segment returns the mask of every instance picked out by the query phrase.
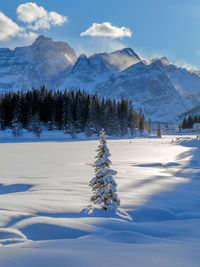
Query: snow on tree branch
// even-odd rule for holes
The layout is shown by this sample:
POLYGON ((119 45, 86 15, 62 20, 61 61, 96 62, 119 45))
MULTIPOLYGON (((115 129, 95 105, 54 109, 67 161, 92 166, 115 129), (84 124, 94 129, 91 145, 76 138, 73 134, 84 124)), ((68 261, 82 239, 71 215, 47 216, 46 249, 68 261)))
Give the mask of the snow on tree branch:
POLYGON ((92 188, 93 194, 90 200, 92 201, 94 205, 99 205, 101 209, 106 210, 111 210, 115 211, 117 210, 119 205, 120 205, 120 201, 116 192, 117 190, 117 185, 114 179, 115 174, 118 173, 110 168, 111 162, 109 158, 110 155, 109 150, 107 146, 107 143, 105 133, 103 128, 100 134, 99 147, 98 145, 96 160, 94 165, 95 171, 95 177, 91 179, 90 183, 89 184, 92 188))

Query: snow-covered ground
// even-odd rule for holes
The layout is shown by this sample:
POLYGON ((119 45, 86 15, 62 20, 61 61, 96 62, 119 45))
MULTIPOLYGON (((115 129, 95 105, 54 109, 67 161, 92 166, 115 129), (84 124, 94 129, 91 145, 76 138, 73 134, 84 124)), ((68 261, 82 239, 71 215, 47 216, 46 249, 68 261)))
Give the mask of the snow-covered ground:
POLYGON ((117 170, 118 195, 121 201, 121 209, 127 211, 132 220, 128 220, 118 217, 112 218, 101 213, 91 216, 84 214, 80 211, 88 205, 91 194, 91 189, 88 185, 89 180, 93 177, 93 163, 98 141, 53 142, 40 142, 0 143, 0 160, 1 164, 0 183, 0 266, 4 267, 11 266, 19 267, 28 266, 65 266, 69 267, 84 266, 96 266, 173 267, 196 267, 200 265, 200 141, 193 136, 182 136, 176 139, 177 136, 165 136, 161 139, 155 138, 138 138, 131 140, 109 140, 108 145, 111 152, 112 168, 117 170))

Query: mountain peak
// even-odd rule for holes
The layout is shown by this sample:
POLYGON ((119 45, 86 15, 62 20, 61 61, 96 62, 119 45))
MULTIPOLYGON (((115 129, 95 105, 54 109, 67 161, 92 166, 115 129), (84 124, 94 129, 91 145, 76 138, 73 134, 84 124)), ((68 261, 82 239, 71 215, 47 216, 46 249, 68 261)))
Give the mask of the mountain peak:
POLYGON ((169 65, 170 63, 166 57, 161 57, 160 60, 163 64, 164 65, 169 65))
POLYGON ((123 48, 123 49, 115 51, 111 53, 106 53, 105 52, 104 57, 109 64, 112 71, 116 73, 124 70, 130 66, 137 63, 141 61, 141 60, 137 54, 130 48, 123 48))
POLYGON ((160 58, 155 58, 150 61, 150 64, 154 63, 152 64, 156 65, 154 64, 161 65, 165 65, 163 66, 170 65, 170 63, 166 57, 162 57, 160 58))
POLYGON ((121 55, 125 55, 129 57, 132 57, 138 60, 139 61, 141 60, 139 56, 134 52, 132 48, 123 48, 123 49, 112 52, 111 54, 121 55))
POLYGON ((44 36, 45 35, 39 35, 35 40, 32 45, 34 46, 41 45, 43 43, 52 43, 53 42, 52 38, 44 36))
POLYGON ((87 58, 86 54, 81 54, 79 57, 79 59, 87 59, 87 58))
POLYGON ((72 65, 76 62, 77 58, 77 57, 74 50, 67 44, 69 43, 59 41, 55 41, 51 38, 47 37, 43 35, 39 35, 30 47, 33 55, 37 57, 40 62, 42 59, 43 63, 45 58, 45 61, 54 61, 57 65, 58 61, 62 62, 67 65, 72 65))
POLYGON ((121 50, 123 52, 129 56, 137 58, 139 61, 140 59, 140 57, 134 52, 132 48, 125 48, 121 50))
POLYGON ((72 71, 73 73, 78 72, 86 71, 89 67, 90 70, 89 62, 87 56, 85 54, 81 54, 78 58, 72 69, 72 71))

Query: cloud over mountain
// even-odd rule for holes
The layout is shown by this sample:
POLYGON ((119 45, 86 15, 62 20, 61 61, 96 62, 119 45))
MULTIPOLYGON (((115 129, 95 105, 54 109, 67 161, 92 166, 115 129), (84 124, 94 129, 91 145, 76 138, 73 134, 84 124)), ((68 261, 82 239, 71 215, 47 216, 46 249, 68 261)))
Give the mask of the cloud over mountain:
POLYGON ((102 24, 94 23, 93 23, 91 27, 90 27, 85 31, 80 34, 80 36, 94 36, 105 37, 109 37, 114 39, 116 38, 131 37, 132 35, 132 33, 129 28, 123 27, 118 27, 114 26, 109 22, 103 22, 102 24))
POLYGON ((0 42, 3 46, 8 45, 6 46, 12 49, 18 46, 30 45, 38 36, 37 30, 49 30, 53 26, 60 26, 64 24, 64 23, 68 21, 67 17, 57 13, 54 11, 47 11, 43 6, 39 6, 33 2, 27 2, 18 6, 16 10, 18 21, 22 23, 20 24, 16 21, 14 21, 1 11, 0 12, 0 42))
POLYGON ((0 10, 0 41, 4 41, 11 37, 15 36, 24 30, 20 27, 14 22, 9 18, 2 12, 0 10))
POLYGON ((44 29, 49 29, 53 26, 60 26, 66 22, 68 21, 67 17, 59 14, 53 11, 48 12, 48 11, 43 8, 45 7, 39 6, 35 3, 31 2, 27 2, 18 6, 17 10, 18 20, 19 20, 29 25, 27 27, 33 30, 44 29))

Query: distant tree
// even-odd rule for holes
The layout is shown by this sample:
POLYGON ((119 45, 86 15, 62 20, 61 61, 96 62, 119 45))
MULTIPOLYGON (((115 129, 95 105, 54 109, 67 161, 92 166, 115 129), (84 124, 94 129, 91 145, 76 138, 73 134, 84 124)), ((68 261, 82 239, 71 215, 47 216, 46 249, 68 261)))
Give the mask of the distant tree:
POLYGON ((186 118, 184 118, 182 124, 182 129, 186 129, 187 127, 187 122, 186 118))
POLYGON ((115 101, 108 100, 106 101, 105 112, 105 121, 104 126, 107 134, 110 135, 115 135, 115 136, 119 135, 120 125, 119 126, 119 121, 117 115, 117 106, 115 101))
POLYGON ((198 123, 198 116, 196 114, 193 119, 194 124, 195 123, 198 123))
POLYGON ((55 124, 54 120, 52 119, 50 120, 48 120, 47 123, 47 127, 48 131, 50 131, 54 130, 55 124))
POLYGON ((24 119, 23 121, 24 114, 23 110, 24 104, 23 106, 22 98, 19 93, 18 93, 15 99, 15 105, 13 111, 13 118, 11 122, 11 125, 12 133, 15 137, 19 137, 22 133, 23 123, 24 119))
POLYGON ((149 119, 148 122, 147 128, 149 136, 151 133, 151 119, 149 119))
POLYGON ((127 129, 128 125, 128 102, 122 98, 121 102, 118 103, 118 116, 120 124, 120 135, 123 136, 128 133, 127 129))
POLYGON ((141 136, 143 132, 145 127, 145 120, 144 115, 140 109, 139 115, 138 122, 139 120, 138 125, 138 126, 141 136))
POLYGON ((160 139, 161 137, 161 132, 160 123, 158 123, 157 128, 157 135, 160 139))
POLYGON ((188 118, 184 118, 181 125, 180 125, 182 129, 186 129, 193 128, 194 123, 200 123, 200 116, 196 115, 194 117, 190 115, 188 118))
POLYGON ((33 132, 37 137, 41 137, 40 136, 42 132, 41 121, 40 123, 39 114, 37 113, 33 115, 29 123, 29 127, 28 130, 33 132))
POLYGON ((129 102, 129 107, 128 122, 128 126, 130 130, 131 135, 133 135, 134 134, 137 123, 137 114, 133 108, 132 103, 133 102, 129 102))
POLYGON ((97 150, 98 154, 97 153, 95 164, 94 163, 95 171, 95 177, 91 180, 89 184, 92 188, 93 194, 91 198, 91 201, 95 204, 99 205, 101 209, 106 210, 111 210, 116 211, 118 207, 120 204, 116 190, 117 185, 114 179, 114 175, 115 176, 117 172, 111 169, 110 166, 111 162, 109 158, 110 154, 108 149, 105 134, 103 129, 100 134, 100 143, 97 150))
POLYGON ((95 118, 96 116, 93 104, 92 98, 90 98, 89 101, 88 106, 88 110, 86 123, 85 130, 86 136, 88 136, 88 137, 92 135, 92 134, 96 132, 96 122, 95 118))
POLYGON ((75 122, 73 116, 72 105, 68 105, 68 107, 66 111, 64 111, 63 121, 63 125, 62 127, 65 134, 70 134, 72 138, 72 139, 76 139, 76 133, 75 122))
POLYGON ((76 130, 74 121, 71 115, 69 115, 67 124, 67 128, 66 133, 69 133, 71 135, 72 139, 76 139, 77 138, 76 134, 76 130))
POLYGON ((55 120, 56 128, 59 130, 61 130, 63 125, 63 120, 64 114, 63 116, 64 110, 63 101, 63 97, 61 92, 57 92, 55 100, 55 120))
POLYGON ((86 137, 91 137, 92 136, 92 132, 90 126, 88 125, 86 125, 85 129, 85 133, 86 137))
POLYGON ((12 121, 12 127, 11 125, 12 130, 12 134, 16 137, 18 137, 22 135, 22 127, 23 129, 22 123, 18 120, 19 119, 15 116, 12 121))
POLYGON ((193 128, 194 121, 192 117, 193 116, 189 116, 187 122, 187 128, 193 128))

